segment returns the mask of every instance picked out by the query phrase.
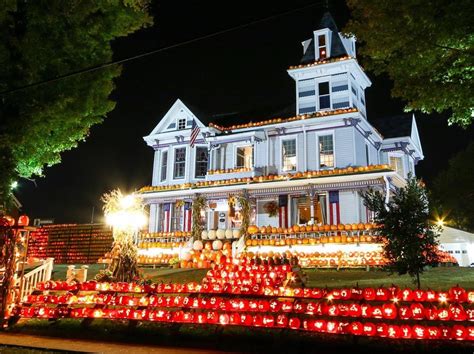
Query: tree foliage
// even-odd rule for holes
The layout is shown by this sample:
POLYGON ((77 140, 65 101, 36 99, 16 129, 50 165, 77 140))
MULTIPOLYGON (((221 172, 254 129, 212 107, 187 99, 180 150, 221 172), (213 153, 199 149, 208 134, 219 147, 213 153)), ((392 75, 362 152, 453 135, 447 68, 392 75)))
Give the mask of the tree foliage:
POLYGON ((394 82, 392 95, 408 101, 407 110, 415 109, 426 113, 451 111, 449 122, 465 126, 472 122, 474 109, 474 42, 474 23, 470 14, 474 13, 474 2, 470 0, 379 0, 375 1, 357 0, 346 0, 352 12, 352 18, 344 30, 355 35, 362 44, 360 52, 366 59, 365 66, 377 74, 386 73, 394 82))
POLYGON ((397 189, 387 205, 384 194, 379 191, 371 190, 362 194, 364 203, 375 215, 374 221, 381 226, 380 232, 387 238, 383 246, 384 254, 388 261, 388 268, 401 275, 408 274, 416 280, 418 287, 420 287, 419 275, 423 272, 424 266, 436 264, 438 259, 436 249, 438 236, 429 220, 429 203, 426 191, 423 185, 413 177, 409 177, 406 187, 397 189))
POLYGON ((437 208, 436 213, 441 217, 445 217, 447 224, 470 231, 474 231, 474 141, 469 144, 467 148, 450 159, 448 168, 437 176, 434 182, 433 191, 432 191, 437 208))
MULTIPOLYGON (((149 0, 47 0, 25 1, 8 0, 0 10, 0 31, 2 39, 0 43, 0 91, 7 91, 112 61, 111 43, 115 38, 125 36, 153 22, 147 11, 149 0)), ((106 68, 73 76, 41 85, 1 95, 0 116, 0 201, 7 201, 12 180, 18 177, 42 176, 44 167, 61 162, 61 152, 76 147, 88 134, 92 126, 103 121, 104 117, 114 108, 115 103, 108 98, 114 87, 113 79, 120 74, 120 66, 111 66, 106 68)))

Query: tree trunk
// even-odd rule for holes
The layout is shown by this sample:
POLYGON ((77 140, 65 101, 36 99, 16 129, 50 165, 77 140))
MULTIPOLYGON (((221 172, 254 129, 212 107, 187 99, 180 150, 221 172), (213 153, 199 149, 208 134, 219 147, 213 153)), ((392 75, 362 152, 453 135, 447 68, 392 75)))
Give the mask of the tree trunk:
POLYGON ((421 287, 420 279, 420 275, 418 271, 416 273, 417 289, 420 289, 421 287))

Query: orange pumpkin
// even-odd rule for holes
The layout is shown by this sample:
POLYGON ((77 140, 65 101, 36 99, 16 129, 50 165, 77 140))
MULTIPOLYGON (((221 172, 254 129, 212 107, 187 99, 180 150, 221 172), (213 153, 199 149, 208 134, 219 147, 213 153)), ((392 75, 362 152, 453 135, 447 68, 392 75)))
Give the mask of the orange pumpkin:
POLYGON ((249 234, 256 234, 258 231, 259 230, 257 226, 255 225, 250 225, 247 230, 249 234))
POLYGON ((344 230, 345 226, 344 224, 338 224, 337 227, 338 230, 340 231, 344 230))
POLYGON ((300 227, 297 225, 293 225, 292 228, 293 232, 295 232, 295 233, 300 231, 300 227))

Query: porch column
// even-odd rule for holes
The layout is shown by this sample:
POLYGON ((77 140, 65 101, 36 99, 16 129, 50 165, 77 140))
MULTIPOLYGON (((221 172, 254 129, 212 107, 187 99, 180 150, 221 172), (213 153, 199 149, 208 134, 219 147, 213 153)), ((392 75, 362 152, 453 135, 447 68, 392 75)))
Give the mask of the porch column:
POLYGON ((287 211, 288 209, 287 216, 287 226, 289 227, 293 226, 291 225, 292 217, 292 198, 290 194, 288 194, 288 202, 287 211))
POLYGON ((315 193, 314 189, 311 189, 309 194, 310 196, 310 224, 313 225, 314 225, 315 217, 315 211, 314 207, 315 197, 315 193))

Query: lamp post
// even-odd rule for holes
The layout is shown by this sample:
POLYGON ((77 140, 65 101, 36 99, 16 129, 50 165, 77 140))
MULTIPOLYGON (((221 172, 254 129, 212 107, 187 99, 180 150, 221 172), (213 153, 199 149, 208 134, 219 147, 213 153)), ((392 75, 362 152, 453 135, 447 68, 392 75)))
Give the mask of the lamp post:
POLYGON ((112 251, 112 261, 109 268, 113 278, 117 281, 131 282, 138 275, 137 256, 137 245, 138 232, 142 227, 146 225, 147 219, 144 210, 142 199, 135 195, 123 195, 119 189, 118 189, 104 195, 102 199, 104 202, 104 211, 106 223, 112 227, 113 231, 114 244, 112 251))

